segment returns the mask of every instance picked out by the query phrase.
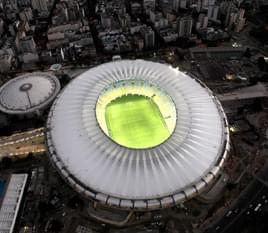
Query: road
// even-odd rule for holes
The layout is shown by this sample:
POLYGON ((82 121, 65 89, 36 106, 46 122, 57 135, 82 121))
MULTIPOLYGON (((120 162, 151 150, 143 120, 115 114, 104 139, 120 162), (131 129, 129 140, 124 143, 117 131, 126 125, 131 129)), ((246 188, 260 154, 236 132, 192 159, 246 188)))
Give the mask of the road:
POLYGON ((0 140, 0 159, 7 157, 12 159, 23 158, 27 157, 31 152, 33 155, 42 153, 46 151, 46 149, 44 141, 44 128, 39 128, 33 130, 20 133, 17 133, 7 137, 1 137, 0 140))
MULTIPOLYGON (((261 181, 263 180, 266 182, 268 181, 268 170, 266 165, 266 169, 259 174, 262 179, 256 179, 251 183, 247 189, 243 191, 239 198, 236 202, 231 208, 227 210, 224 216, 215 224, 205 231, 205 233, 211 233, 217 232, 222 233, 243 232, 244 227, 246 227, 248 231, 248 227, 245 223, 253 224, 257 215, 260 221, 261 216, 267 214, 268 206, 268 188, 267 184, 261 181), (251 223, 249 222, 254 221, 251 223)), ((268 227, 268 225, 265 226, 266 222, 263 222, 263 227, 268 227)))

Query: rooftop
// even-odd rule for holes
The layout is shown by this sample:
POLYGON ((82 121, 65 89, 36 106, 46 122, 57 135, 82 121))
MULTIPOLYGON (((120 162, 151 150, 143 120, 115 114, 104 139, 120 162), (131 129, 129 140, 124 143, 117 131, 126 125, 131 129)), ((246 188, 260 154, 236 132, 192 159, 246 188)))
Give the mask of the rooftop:
POLYGON ((228 125, 221 105, 208 89, 202 84, 183 73, 166 65, 140 60, 123 60, 104 64, 89 70, 83 73, 68 85, 54 103, 49 114, 46 137, 51 158, 60 173, 71 186, 86 197, 96 199, 104 203, 124 208, 158 208, 180 202, 195 195, 210 183, 218 174, 225 161, 229 148, 228 125), (105 135, 102 129, 98 126, 95 109, 96 103, 103 90, 115 82, 130 79, 134 79, 140 83, 136 90, 143 89, 145 85, 142 81, 147 81, 159 87, 173 99, 177 114, 177 123, 173 133, 165 142, 155 147, 147 149, 132 149, 118 144, 105 135))

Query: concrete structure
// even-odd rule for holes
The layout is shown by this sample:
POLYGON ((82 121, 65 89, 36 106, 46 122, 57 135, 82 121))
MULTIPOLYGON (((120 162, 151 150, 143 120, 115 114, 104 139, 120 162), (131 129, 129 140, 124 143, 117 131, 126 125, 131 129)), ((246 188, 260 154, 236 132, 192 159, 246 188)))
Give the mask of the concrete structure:
POLYGON ((189 49, 191 57, 194 59, 240 59, 243 55, 245 51, 245 48, 243 47, 236 47, 238 48, 232 47, 208 47, 204 48, 194 47, 196 48, 191 48, 189 49))
POLYGON ((163 28, 158 31, 159 34, 162 39, 167 43, 174 41, 176 41, 178 37, 178 33, 171 27, 165 27, 167 28, 163 28))
POLYGON ((2 54, 4 55, 0 55, 0 73, 4 73, 10 70, 12 66, 12 62, 13 56, 9 54, 2 54))
POLYGON ((224 173, 222 173, 217 180, 216 180, 214 185, 208 190, 197 197, 197 199, 204 203, 206 203, 208 204, 217 202, 222 196, 223 195, 228 182, 229 177, 228 174, 224 173))
POLYGON ((1 203, 0 216, 0 232, 3 233, 10 233, 14 232, 14 228, 19 210, 26 183, 27 182, 28 174, 12 174, 9 181, 2 204, 1 203))
POLYGON ((178 36, 181 37, 187 37, 191 36, 192 30, 193 22, 192 18, 188 17, 184 17, 186 18, 179 18, 178 23, 178 36))
POLYGON ((4 31, 4 22, 2 18, 0 18, 0 35, 1 37, 4 31))
POLYGON ((246 20, 244 17, 245 11, 244 9, 240 9, 238 14, 237 15, 236 19, 237 18, 235 25, 235 32, 239 32, 242 31, 243 27, 244 28, 246 20))
POLYGON ((163 28, 167 27, 168 25, 168 20, 165 18, 161 12, 156 12, 158 11, 154 12, 150 11, 150 20, 153 24, 156 29, 163 28))
POLYGON ((32 36, 28 36, 24 37, 20 39, 19 40, 17 44, 17 49, 22 53, 35 53, 36 51, 36 45, 34 40, 32 36))
POLYGON ((268 89, 267 85, 264 84, 266 83, 259 83, 257 84, 252 86, 246 87, 240 89, 234 90, 234 91, 218 95, 218 99, 222 102, 237 101, 248 100, 258 98, 267 98, 268 96, 268 89))
POLYGON ((35 8, 38 12, 47 11, 48 11, 47 4, 47 0, 32 0, 32 5, 34 10, 35 8))
POLYGON ((150 10, 154 11, 155 9, 156 2, 155 4, 155 2, 157 1, 153 0, 143 0, 143 8, 145 12, 145 13, 149 13, 150 10))
POLYGON ((180 0, 173 0, 171 2, 172 8, 175 12, 179 12, 178 11, 180 7, 180 0))
POLYGON ((60 89, 60 84, 57 78, 51 74, 45 73, 40 73, 36 72, 19 76, 9 81, 0 87, 0 111, 7 113, 7 114, 24 115, 40 114, 54 99, 58 93, 60 89))
MULTIPOLYGON (((220 173, 228 154, 229 148, 229 141, 228 124, 222 108, 218 100, 204 84, 173 68, 163 64, 139 60, 122 60, 104 64, 89 70, 72 81, 62 92, 53 104, 47 122, 46 139, 51 161, 59 173, 67 183, 83 196, 93 202, 111 208, 116 211, 124 211, 125 218, 120 224, 125 224, 130 218, 127 211, 148 211, 163 208, 167 208, 183 202, 199 194, 208 187, 220 173), (119 145, 107 136, 97 122, 95 107, 100 95, 108 88, 116 88, 117 81, 132 79, 135 91, 144 90, 142 86, 149 82, 156 86, 161 87, 162 91, 168 94, 175 104, 177 111, 176 127, 170 137, 164 142, 152 148, 146 149, 133 149, 119 145)), ((108 211, 106 210, 106 215, 97 219, 104 222, 108 211)), ((90 207, 91 211, 99 213, 95 207, 90 207)))
POLYGON ((21 20, 25 21, 29 21, 32 20, 33 16, 32 9, 28 7, 26 8, 25 8, 21 11, 20 11, 19 15, 21 19, 21 20))
POLYGON ((180 0, 180 8, 186 9, 187 7, 187 0, 180 0))
POLYGON ((155 44, 155 34, 153 30, 152 31, 151 27, 145 27, 141 29, 141 34, 142 34, 144 38, 144 42, 145 48, 154 48, 155 44))
POLYGON ((54 64, 50 66, 50 70, 56 72, 60 71, 62 69, 62 65, 60 64, 54 64))

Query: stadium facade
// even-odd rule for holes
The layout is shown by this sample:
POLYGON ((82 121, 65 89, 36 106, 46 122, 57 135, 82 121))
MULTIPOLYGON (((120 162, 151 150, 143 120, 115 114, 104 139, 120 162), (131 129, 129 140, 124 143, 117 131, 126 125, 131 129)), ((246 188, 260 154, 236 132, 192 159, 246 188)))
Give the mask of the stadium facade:
MULTIPOLYGON (((115 210, 134 212, 143 212, 172 207, 198 195, 211 186, 220 173, 225 163, 229 150, 229 138, 228 125, 225 114, 220 103, 210 90, 201 82, 167 65, 141 60, 122 60, 101 65, 85 72, 72 81, 58 96, 52 105, 47 122, 46 139, 51 161, 65 181, 84 197, 94 204, 99 206, 111 208, 111 213, 115 210), (107 122, 107 106, 117 99, 128 95, 136 95, 148 98, 156 104, 169 133, 168 137, 152 145, 138 146, 133 147, 123 143, 114 138, 107 122)), ((130 133, 133 119, 125 122, 122 130, 130 133)), ((98 219, 110 223, 105 217, 98 217, 93 214, 98 219)), ((134 135, 139 138, 139 134, 134 135)))
POLYGON ((35 72, 22 75, 12 79, 3 85, 0 89, 0 111, 10 115, 31 116, 36 114, 40 115, 44 109, 46 109, 52 102, 60 90, 60 83, 56 77, 48 73, 35 72))

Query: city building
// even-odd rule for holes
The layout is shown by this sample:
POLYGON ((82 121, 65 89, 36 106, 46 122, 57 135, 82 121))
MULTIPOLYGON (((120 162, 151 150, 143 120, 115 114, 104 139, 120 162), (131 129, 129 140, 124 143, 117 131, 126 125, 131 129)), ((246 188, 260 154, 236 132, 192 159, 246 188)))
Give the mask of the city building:
POLYGON ((244 9, 240 9, 240 10, 237 15, 237 19, 235 23, 235 32, 239 32, 242 31, 243 27, 244 28, 246 20, 244 17, 245 10, 244 9))
POLYGON ((18 52, 25 53, 36 53, 36 44, 32 36, 26 36, 24 37, 23 37, 19 39, 17 39, 17 49, 20 51, 18 52))
POLYGON ((0 55, 0 73, 4 73, 9 71, 11 69, 12 65, 13 56, 9 54, 2 54, 4 55, 0 55))
POLYGON ((17 3, 19 7, 31 7, 32 5, 32 1, 30 0, 17 0, 17 3))
POLYGON ((142 1, 140 0, 132 0, 134 1, 130 1, 130 9, 132 14, 134 15, 138 15, 142 13, 142 7, 143 9, 142 5, 142 1))
POLYGON ((196 11, 199 13, 201 11, 202 5, 202 1, 201 0, 197 0, 197 1, 196 5, 197 3, 196 7, 196 11))
POLYGON ((129 29, 131 34, 139 33, 143 28, 146 28, 146 25, 144 24, 139 23, 135 22, 131 22, 130 27, 129 29))
POLYGON ((155 9, 156 1, 154 0, 143 0, 143 8, 145 13, 147 14, 151 11, 154 11, 155 9))
POLYGON ((0 212, 0 232, 3 233, 13 233, 17 217, 19 211, 26 184, 28 178, 28 174, 11 174, 11 175, 8 180, 2 181, 4 180, 0 180, 2 186, 4 181, 8 183, 4 183, 5 189, 0 191, 5 193, 1 193, 1 195, 4 195, 1 205, 0 212))
POLYGON ((217 20, 218 15, 219 11, 219 6, 217 5, 215 5, 215 1, 211 1, 213 2, 209 2, 207 13, 208 18, 210 19, 217 20))
POLYGON ((68 58, 74 59, 87 56, 91 57, 96 55, 96 49, 93 40, 89 25, 87 20, 80 20, 82 21, 77 21, 70 23, 58 25, 55 25, 49 28, 47 34, 48 41, 47 44, 47 48, 50 50, 60 48, 67 53, 63 53, 68 58), (74 52, 76 55, 76 57, 73 56, 74 52), (73 53, 69 52, 73 49, 73 53))
POLYGON ((204 14, 200 14, 198 18, 198 21, 196 25, 199 25, 197 26, 196 27, 197 31, 199 29, 206 29, 208 26, 208 16, 207 16, 204 14))
POLYGON ((208 47, 204 48, 194 47, 196 48, 191 48, 189 49, 191 57, 194 59, 201 60, 205 58, 206 59, 240 59, 243 55, 245 51, 245 48, 243 47, 237 47, 239 48, 231 47, 208 47))
POLYGON ((162 28, 158 30, 158 32, 161 38, 167 43, 171 42, 176 41, 178 37, 178 33, 171 27, 164 27, 166 28, 162 28))
MULTIPOLYGON (((149 211, 173 207, 200 194, 211 186, 219 175, 225 163, 229 149, 229 143, 228 124, 223 110, 219 101, 205 85, 176 69, 163 64, 140 60, 123 60, 104 64, 89 70, 82 74, 63 90, 59 98, 54 102, 49 114, 47 124, 46 138, 50 161, 65 181, 82 196, 88 200, 88 214, 93 218, 105 223, 118 226, 122 226, 147 216, 149 211), (150 136, 151 131, 146 130, 142 125, 136 125, 121 113, 115 111, 107 112, 113 101, 121 99, 120 105, 126 103, 131 104, 132 98, 140 98, 144 101, 152 100, 158 107, 166 126, 165 130, 166 134, 158 134, 157 141, 150 136), (121 120, 108 125, 106 118, 107 114, 117 114, 117 119, 121 116, 124 127, 117 125, 121 120), (132 140, 124 140, 131 135, 132 140), (180 114, 175 110, 180 108, 180 114)), ((144 113, 148 112, 149 108, 143 109, 144 113)), ((148 125, 154 122, 146 121, 148 125)), ((138 117, 142 116, 139 111, 138 117)))
POLYGON ((4 31, 4 22, 2 18, 0 18, 0 35, 1 37, 4 31))
POLYGON ((111 29, 112 27, 112 23, 113 19, 112 16, 106 15, 108 14, 103 13, 102 15, 101 13, 101 23, 103 28, 107 29, 111 29))
POLYGON ((131 40, 130 36, 128 32, 122 32, 121 28, 120 30, 111 30, 113 31, 105 30, 100 30, 98 36, 100 39, 104 48, 104 51, 110 53, 117 53, 131 51, 132 47, 131 40))
POLYGON ((21 20, 24 21, 29 21, 33 19, 33 16, 32 9, 28 7, 20 11, 19 15, 21 20))
POLYGON ((168 26, 168 21, 163 15, 161 12, 154 12, 150 11, 150 19, 156 29, 163 28, 168 26))
POLYGON ((185 9, 187 8, 187 0, 180 0, 180 8, 185 9))
POLYGON ((179 12, 178 11, 180 7, 180 0, 173 0, 171 2, 172 8, 175 12, 179 12))
POLYGON ((155 34, 153 30, 149 27, 148 26, 146 27, 141 29, 141 34, 143 35, 144 39, 144 44, 145 48, 154 48, 155 44, 155 34))
POLYGON ((193 20, 191 17, 184 17, 182 18, 178 18, 178 36, 181 37, 186 37, 186 38, 190 36, 191 36, 192 32, 193 20))
POLYGON ((28 64, 33 64, 39 61, 39 57, 37 53, 26 53, 28 52, 21 54, 18 56, 20 62, 27 64, 30 63, 28 64))
POLYGON ((47 0, 32 0, 32 5, 33 9, 37 10, 39 12, 44 12, 48 11, 47 2, 47 0))
POLYGON ((227 2, 222 2, 220 6, 221 11, 225 14, 225 26, 229 29, 236 31, 234 32, 239 32, 244 28, 246 20, 244 16, 245 12, 245 9, 239 8, 239 6, 237 6, 231 1, 227 2))

